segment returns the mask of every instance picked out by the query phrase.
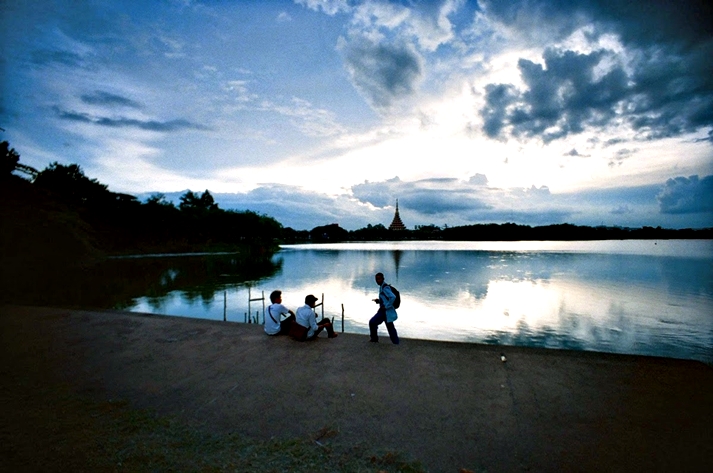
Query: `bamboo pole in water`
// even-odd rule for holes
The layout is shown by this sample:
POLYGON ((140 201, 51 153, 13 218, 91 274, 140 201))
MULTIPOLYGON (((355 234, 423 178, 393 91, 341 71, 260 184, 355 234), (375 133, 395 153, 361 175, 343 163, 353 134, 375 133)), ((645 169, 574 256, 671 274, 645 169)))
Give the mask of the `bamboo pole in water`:
POLYGON ((341 317, 341 332, 344 333, 344 304, 341 304, 341 310, 342 308, 341 317))
MULTIPOLYGON (((251 302, 258 301, 262 301, 263 311, 263 321, 264 323, 265 302, 265 298, 264 291, 261 292, 262 297, 258 298, 252 298, 251 293, 251 289, 248 285, 248 313, 247 317, 251 322, 251 302)), ((256 311, 257 317, 254 321, 255 324, 259 323, 259 311, 256 311)))
POLYGON ((224 314, 223 312, 224 317, 224 321, 227 321, 227 291, 224 291, 224 314))

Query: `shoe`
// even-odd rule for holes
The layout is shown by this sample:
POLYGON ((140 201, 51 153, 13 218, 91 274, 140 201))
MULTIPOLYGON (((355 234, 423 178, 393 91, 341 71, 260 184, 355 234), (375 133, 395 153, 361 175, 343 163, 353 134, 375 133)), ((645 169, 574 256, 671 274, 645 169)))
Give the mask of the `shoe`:
POLYGON ((328 335, 328 338, 336 338, 338 335, 338 333, 334 332, 336 333, 331 334, 333 335, 328 335))
POLYGON ((371 340, 370 338, 369 342, 372 343, 378 343, 378 340, 371 340))

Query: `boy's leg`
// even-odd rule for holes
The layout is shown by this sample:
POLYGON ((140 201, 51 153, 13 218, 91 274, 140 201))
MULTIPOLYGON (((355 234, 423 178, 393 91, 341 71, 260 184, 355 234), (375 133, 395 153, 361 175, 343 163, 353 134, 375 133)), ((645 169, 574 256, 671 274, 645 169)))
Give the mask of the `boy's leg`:
POLYGON ((385 311, 380 309, 369 321, 370 335, 370 341, 374 342, 378 342, 378 326, 383 322, 385 322, 386 318, 385 311))
POLYGON ((295 316, 291 315, 287 317, 287 318, 280 322, 280 330, 279 334, 282 335, 288 335, 290 331, 290 328, 292 323, 296 323, 295 320, 295 316))
POLYGON ((391 340, 393 344, 397 344, 398 345, 400 341, 395 327, 393 322, 386 322, 386 327, 389 334, 391 340))
POLYGON ((307 341, 311 341, 317 339, 318 335, 323 331, 325 327, 323 325, 319 325, 318 323, 318 327, 311 337, 306 338, 307 341))
POLYGON ((323 327, 327 330, 328 336, 330 338, 334 338, 338 335, 334 332, 333 325, 330 320, 326 319, 323 320, 323 321, 318 324, 318 326, 323 327))

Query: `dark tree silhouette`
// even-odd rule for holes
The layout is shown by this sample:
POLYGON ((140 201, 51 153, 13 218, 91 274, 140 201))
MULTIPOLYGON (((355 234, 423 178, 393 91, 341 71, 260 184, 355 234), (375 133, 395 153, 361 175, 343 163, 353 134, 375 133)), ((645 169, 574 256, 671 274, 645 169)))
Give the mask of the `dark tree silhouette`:
POLYGON ((13 175, 13 172, 19 171, 31 178, 35 178, 39 172, 32 167, 20 163, 20 155, 14 148, 10 148, 9 141, 4 141, 0 143, 0 178, 5 179, 13 175))
POLYGON ((166 207, 175 208, 174 204, 166 199, 165 195, 161 193, 155 193, 149 197, 146 201, 146 205, 150 207, 166 207))
POLYGON ((316 243, 327 242, 339 242, 348 240, 349 234, 347 230, 343 229, 337 224, 331 224, 329 225, 321 226, 313 228, 309 233, 311 241, 316 243))
POLYGON ((183 211, 198 212, 198 213, 212 211, 218 209, 218 205, 214 201, 213 197, 207 189, 200 197, 191 191, 188 191, 180 197, 179 209, 183 211))
POLYGON ((80 166, 76 164, 64 165, 54 162, 38 174, 34 181, 35 185, 50 192, 65 203, 74 206, 84 206, 88 204, 101 205, 107 202, 116 200, 114 194, 109 191, 107 186, 94 179, 86 177, 80 166))

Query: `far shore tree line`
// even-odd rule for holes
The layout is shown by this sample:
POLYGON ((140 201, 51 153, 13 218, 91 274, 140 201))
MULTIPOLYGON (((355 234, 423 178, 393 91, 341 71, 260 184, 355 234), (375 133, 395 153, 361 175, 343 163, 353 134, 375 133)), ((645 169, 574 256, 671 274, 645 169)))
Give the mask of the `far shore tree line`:
POLYGON ((666 239, 713 238, 713 229, 687 229, 596 227, 561 224, 534 227, 512 223, 498 224, 480 224, 442 228, 435 225, 420 225, 411 230, 392 231, 380 223, 351 231, 345 230, 335 223, 315 227, 311 230, 297 230, 284 226, 272 217, 249 210, 221 210, 208 190, 201 193, 186 191, 177 206, 158 193, 141 203, 135 196, 110 191, 107 185, 86 176, 78 164, 63 165, 53 161, 42 172, 20 163, 20 156, 5 140, 0 145, 1 162, 3 235, 2 240, 4 260, 33 255, 63 254, 66 263, 110 255, 128 254, 233 251, 247 248, 258 253, 270 254, 282 243, 413 240, 486 241, 545 240, 666 239))

